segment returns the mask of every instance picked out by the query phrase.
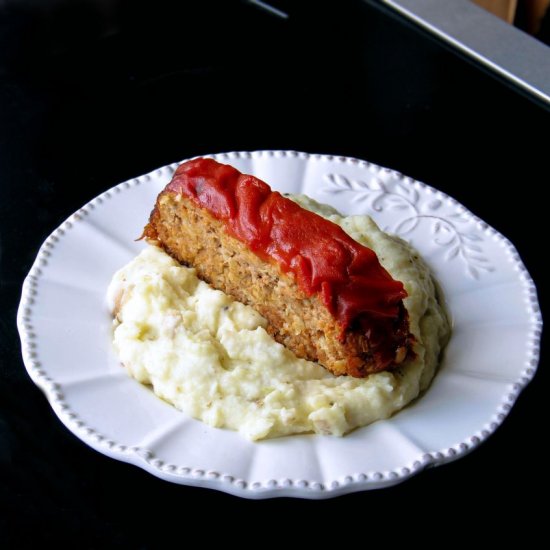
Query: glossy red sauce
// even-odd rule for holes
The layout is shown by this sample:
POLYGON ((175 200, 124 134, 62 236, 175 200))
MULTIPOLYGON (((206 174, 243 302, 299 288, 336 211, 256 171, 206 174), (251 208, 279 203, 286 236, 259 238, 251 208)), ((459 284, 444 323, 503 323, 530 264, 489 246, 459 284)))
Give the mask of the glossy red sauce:
POLYGON ((273 192, 268 185, 254 176, 242 174, 232 166, 221 164, 211 159, 200 158, 181 164, 165 191, 181 193, 209 212, 216 218, 225 222, 228 233, 244 243, 261 258, 277 262, 283 272, 292 272, 303 291, 310 296, 316 293, 341 326, 342 334, 357 318, 364 329, 369 330, 367 319, 379 318, 385 324, 391 319, 398 319, 400 302, 407 296, 402 283, 393 279, 381 265, 375 253, 351 238, 337 225, 312 212, 306 210, 277 192, 273 192))

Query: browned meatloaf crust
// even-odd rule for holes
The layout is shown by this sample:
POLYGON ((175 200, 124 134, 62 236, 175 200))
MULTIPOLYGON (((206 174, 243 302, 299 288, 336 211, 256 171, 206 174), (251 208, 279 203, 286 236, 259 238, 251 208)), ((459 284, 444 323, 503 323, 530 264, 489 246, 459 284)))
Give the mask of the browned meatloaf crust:
POLYGON ((299 357, 318 362, 336 375, 349 375, 360 377, 389 368, 400 363, 410 354, 413 339, 408 330, 408 317, 401 301, 397 318, 384 325, 384 331, 391 330, 391 334, 375 338, 372 331, 364 331, 359 321, 343 331, 318 294, 309 295, 299 286, 293 273, 283 272, 277 263, 258 256, 245 244, 228 233, 225 222, 214 217, 208 210, 169 185, 159 196, 144 232, 145 237, 156 242, 181 263, 194 267, 200 278, 244 303, 252 306, 267 319, 269 333, 279 342, 285 345, 299 357))

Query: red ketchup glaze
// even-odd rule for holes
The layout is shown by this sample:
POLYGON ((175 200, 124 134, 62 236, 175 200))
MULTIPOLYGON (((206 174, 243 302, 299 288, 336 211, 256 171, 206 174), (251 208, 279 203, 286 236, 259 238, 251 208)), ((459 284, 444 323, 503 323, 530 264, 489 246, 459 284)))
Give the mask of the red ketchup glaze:
POLYGON ((341 227, 306 209, 270 189, 268 185, 254 176, 242 174, 232 166, 221 164, 212 159, 200 158, 181 164, 165 191, 182 194, 226 224, 227 232, 245 244, 262 259, 275 261, 283 272, 294 274, 301 289, 309 296, 317 293, 342 329, 342 339, 346 330, 357 319, 364 330, 377 333, 376 327, 370 325, 378 320, 384 325, 399 317, 401 300, 407 296, 402 283, 393 279, 381 265, 375 253, 346 234, 341 227))

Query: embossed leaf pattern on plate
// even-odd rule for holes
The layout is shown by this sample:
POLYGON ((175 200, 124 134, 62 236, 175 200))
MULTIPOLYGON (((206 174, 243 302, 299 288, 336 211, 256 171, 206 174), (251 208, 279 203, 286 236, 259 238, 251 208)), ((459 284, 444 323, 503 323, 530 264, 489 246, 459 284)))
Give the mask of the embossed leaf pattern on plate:
POLYGON ((392 211, 393 223, 389 226, 384 226, 385 230, 404 237, 413 232, 420 223, 429 223, 433 241, 436 245, 445 248, 444 261, 454 260, 463 262, 467 274, 477 280, 482 274, 495 271, 483 248, 483 237, 469 227, 471 219, 466 212, 446 211, 443 201, 430 195, 421 195, 414 186, 414 182, 404 177, 391 178, 387 181, 374 177, 370 179, 354 179, 338 173, 328 173, 325 177, 326 186, 325 190, 328 195, 348 194, 352 202, 364 204, 365 211, 381 212, 392 211))

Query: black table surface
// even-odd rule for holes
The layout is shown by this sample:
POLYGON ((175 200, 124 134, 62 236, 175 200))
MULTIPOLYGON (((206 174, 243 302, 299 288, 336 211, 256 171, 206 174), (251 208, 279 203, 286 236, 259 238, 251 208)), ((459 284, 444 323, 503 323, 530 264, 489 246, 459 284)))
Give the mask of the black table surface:
POLYGON ((548 214, 541 192, 547 184, 549 110, 372 1, 276 3, 290 12, 285 20, 246 2, 84 1, 55 0, 42 2, 8 0, 0 3, 0 293, 1 297, 0 430, 0 541, 14 547, 33 541, 80 541, 80 547, 115 545, 149 548, 177 529, 206 528, 210 538, 223 526, 228 537, 238 537, 261 525, 275 533, 314 512, 308 533, 325 532, 332 526, 386 525, 396 537, 406 521, 418 522, 427 515, 430 523, 461 526, 466 537, 496 512, 496 530, 505 533, 510 525, 534 525, 538 511, 531 493, 546 494, 544 439, 546 413, 543 394, 548 382, 543 365, 500 429, 475 452, 453 463, 427 471, 393 488, 349 495, 320 503, 287 498, 253 502, 213 491, 168 484, 137 468, 108 458, 85 446, 63 426, 24 370, 15 319, 23 281, 43 240, 78 207, 116 183, 190 156, 233 150, 288 149, 359 157, 395 169, 445 191, 513 241, 537 284, 542 304, 548 299, 544 261, 548 214), (227 517, 241 518, 230 524, 227 517))

